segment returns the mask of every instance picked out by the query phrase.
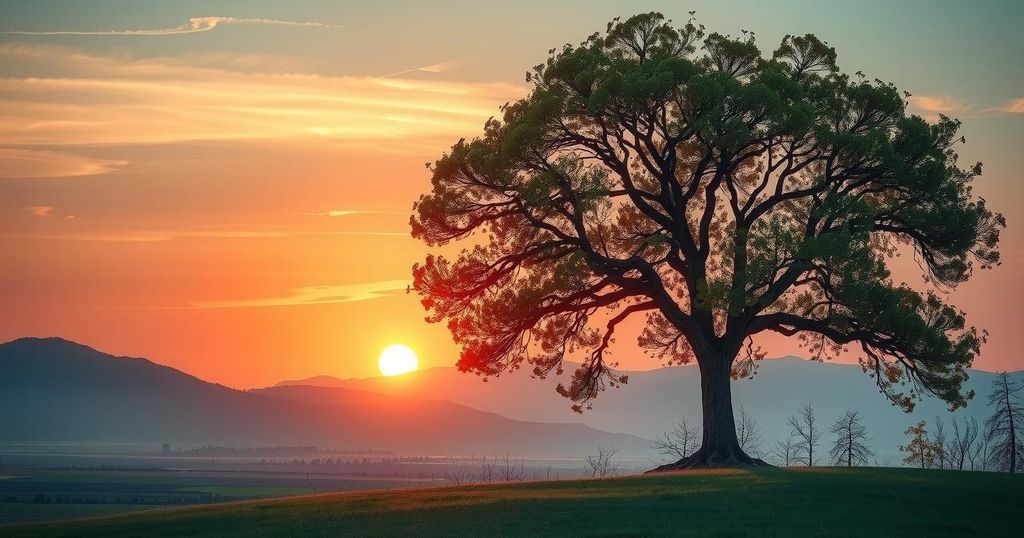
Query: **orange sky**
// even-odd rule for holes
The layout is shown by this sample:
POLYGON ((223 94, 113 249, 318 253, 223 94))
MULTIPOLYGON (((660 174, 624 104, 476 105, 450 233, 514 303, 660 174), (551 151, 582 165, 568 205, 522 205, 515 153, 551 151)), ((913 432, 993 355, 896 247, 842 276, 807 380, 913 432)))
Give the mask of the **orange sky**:
MULTIPOLYGON (((64 10, 5 4, 0 38, 0 341, 25 336, 64 336, 118 354, 146 356, 203 378, 241 388, 314 375, 362 376, 376 374, 376 355, 388 344, 403 342, 419 352, 422 365, 452 365, 457 354, 444 327, 425 324, 417 298, 404 292, 412 264, 424 257, 425 247, 408 237, 408 215, 413 201, 430 183, 425 165, 460 137, 472 137, 499 105, 526 92, 522 73, 562 42, 580 40, 613 17, 633 12, 613 4, 525 2, 514 15, 494 5, 449 5, 436 11, 403 2, 387 8, 312 2, 295 8, 223 1, 213 11, 234 16, 188 21, 211 12, 186 2, 140 10, 122 9, 137 4, 108 1, 89 4, 69 3, 64 10)), ((742 27, 755 29, 765 49, 785 33, 816 32, 837 47, 841 67, 892 81, 915 94, 911 106, 928 117, 942 112, 963 118, 968 142, 961 154, 965 162, 986 162, 977 191, 1010 220, 1002 246, 1004 265, 957 290, 950 298, 992 336, 976 366, 988 369, 1024 368, 1014 342, 1024 293, 1018 281, 1024 256, 1018 225, 1023 188, 1020 183, 1024 74, 1018 60, 998 58, 1022 49, 1013 22, 1021 17, 994 1, 973 11, 960 50, 947 51, 941 37, 963 15, 948 6, 922 14, 903 8, 866 14, 865 35, 847 29, 841 6, 819 11, 797 3, 778 4, 772 18, 748 5, 742 27), (922 28, 916 37, 890 31, 909 19, 922 28)), ((698 17, 713 30, 738 31, 735 6, 698 2, 698 17)), ((615 357, 627 368, 650 369, 658 364, 632 351, 624 336, 615 357)), ((771 356, 799 352, 794 343, 779 338, 761 341, 771 356)), ((646 2, 679 20, 686 16, 674 3, 646 2)), ((899 275, 916 274, 909 259, 899 275)))

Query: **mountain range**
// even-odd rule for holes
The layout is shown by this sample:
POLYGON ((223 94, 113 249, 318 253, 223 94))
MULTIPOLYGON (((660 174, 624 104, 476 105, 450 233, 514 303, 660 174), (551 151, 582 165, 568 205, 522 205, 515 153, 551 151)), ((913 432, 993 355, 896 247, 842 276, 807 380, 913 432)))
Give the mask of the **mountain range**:
MULTIPOLYGON (((397 395, 439 394, 453 402, 519 420, 536 421, 579 421, 598 430, 626 433, 649 439, 658 437, 684 416, 692 426, 701 424, 699 373, 695 365, 668 367, 645 371, 628 371, 629 382, 621 387, 607 390, 594 401, 592 408, 579 415, 570 409, 570 403, 556 393, 555 386, 571 375, 575 365, 566 365, 565 374, 540 380, 521 372, 486 380, 450 367, 429 368, 394 378, 377 377, 346 379, 324 376, 282 382, 278 386, 328 386, 397 395)), ((860 410, 872 439, 870 444, 881 460, 899 461, 898 445, 905 443, 905 429, 920 419, 932 425, 939 416, 949 431, 949 420, 975 417, 981 425, 991 411, 985 404, 995 373, 972 369, 964 390, 975 390, 976 396, 966 407, 950 414, 947 404, 929 394, 923 397, 910 415, 891 404, 858 365, 812 361, 789 356, 761 361, 753 379, 736 380, 733 384, 734 405, 755 419, 766 452, 771 443, 783 440, 790 432, 788 420, 804 402, 812 403, 819 426, 824 432, 823 445, 830 443, 832 435, 828 430, 833 420, 849 409, 860 410)), ((1024 379, 1024 372, 1015 372, 1010 375, 1019 380, 1024 379)))
POLYGON ((348 388, 297 386, 241 391, 204 381, 177 370, 141 358, 115 357, 67 340, 26 338, 0 344, 0 442, 89 442, 170 443, 174 445, 271 446, 314 446, 349 449, 386 449, 401 454, 426 454, 461 455, 510 452, 517 455, 580 455, 599 446, 615 446, 625 454, 648 454, 650 442, 635 436, 602 432, 579 423, 515 420, 448 401, 406 395, 386 394, 348 388))
MULTIPOLYGON (((650 442, 682 418, 699 425, 700 393, 698 373, 694 365, 628 372, 629 384, 602 393, 589 410, 577 415, 553 387, 571 373, 573 365, 567 365, 565 374, 541 380, 520 373, 487 379, 446 367, 429 368, 400 376, 345 379, 325 376, 282 382, 272 387, 242 391, 204 381, 180 371, 141 358, 115 357, 60 338, 24 338, 0 345, 0 442, 102 442, 171 443, 175 445, 280 446, 315 445, 327 448, 375 448, 406 454, 471 454, 512 452, 523 455, 580 455, 601 446, 614 446, 624 455, 650 457, 650 442)), ((805 402, 812 403, 827 448, 831 421, 849 409, 859 409, 872 438, 870 444, 882 462, 895 463, 899 457, 898 446, 905 442, 904 430, 918 420, 926 420, 931 430, 937 417, 946 422, 972 416, 982 423, 991 410, 984 405, 995 373, 972 369, 965 389, 978 393, 967 407, 950 414, 945 403, 926 395, 910 415, 891 405, 857 365, 813 362, 795 357, 762 360, 754 379, 733 382, 734 403, 756 420, 764 450, 790 434, 787 419, 805 402)), ((1024 371, 1010 375, 1024 381, 1024 371)))

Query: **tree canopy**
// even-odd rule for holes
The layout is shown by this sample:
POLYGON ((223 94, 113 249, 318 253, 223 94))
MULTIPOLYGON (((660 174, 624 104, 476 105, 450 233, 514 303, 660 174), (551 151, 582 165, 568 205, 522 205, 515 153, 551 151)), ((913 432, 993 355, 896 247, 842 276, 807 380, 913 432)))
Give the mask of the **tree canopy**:
POLYGON ((647 316, 639 345, 668 364, 722 364, 735 376, 747 375, 759 354, 752 337, 767 331, 800 338, 818 359, 855 345, 866 369, 891 401, 909 410, 921 392, 934 393, 955 408, 967 402, 961 386, 986 334, 968 325, 963 312, 943 301, 941 293, 969 279, 973 269, 998 265, 997 242, 1005 221, 971 191, 982 166, 958 164, 959 121, 945 117, 931 123, 907 111, 906 95, 890 84, 840 72, 834 49, 813 35, 787 36, 769 56, 762 53, 751 32, 735 37, 708 32, 693 20, 677 27, 657 12, 614 21, 581 43, 556 49, 525 77, 532 91, 487 122, 480 137, 460 141, 431 166, 433 188, 416 202, 411 222, 413 236, 434 247, 461 240, 466 246, 455 258, 432 254, 414 267, 414 286, 432 322, 446 322, 462 352, 457 367, 491 377, 529 364, 536 377, 560 371, 566 357, 582 362, 569 383, 558 390, 581 409, 607 386, 626 382, 609 356, 616 329, 630 316, 647 316), (895 282, 887 265, 893 257, 912 252, 922 267, 930 290, 895 282))

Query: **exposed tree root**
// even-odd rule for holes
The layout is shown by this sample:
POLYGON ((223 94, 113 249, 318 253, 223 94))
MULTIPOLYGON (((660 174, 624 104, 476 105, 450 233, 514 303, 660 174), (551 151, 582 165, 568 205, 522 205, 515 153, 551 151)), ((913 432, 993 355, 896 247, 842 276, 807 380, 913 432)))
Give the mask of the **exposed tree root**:
POLYGON ((701 449, 693 454, 675 462, 659 466, 646 472, 645 474, 692 469, 713 468, 768 467, 772 466, 761 459, 752 457, 746 454, 742 450, 734 451, 721 451, 712 453, 711 457, 707 457, 705 450, 701 449))

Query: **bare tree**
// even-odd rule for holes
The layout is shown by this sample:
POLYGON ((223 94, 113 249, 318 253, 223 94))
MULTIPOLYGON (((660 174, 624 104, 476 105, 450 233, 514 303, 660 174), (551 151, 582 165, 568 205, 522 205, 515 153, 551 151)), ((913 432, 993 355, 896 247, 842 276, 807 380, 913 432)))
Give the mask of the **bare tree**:
POLYGON ((1012 382, 1005 372, 998 375, 993 382, 993 390, 988 399, 988 406, 995 406, 995 413, 986 420, 986 431, 985 436, 990 444, 990 458, 995 468, 1016 473, 1018 454, 1021 442, 1024 438, 1024 408, 1018 400, 1018 394, 1024 387, 1024 383, 1012 382))
POLYGON ((485 454, 481 461, 481 471, 479 477, 481 482, 485 483, 489 483, 495 480, 497 473, 497 456, 495 456, 494 460, 491 462, 485 454))
POLYGON ((977 420, 973 417, 964 417, 962 428, 954 416, 952 423, 952 436, 946 445, 944 451, 951 467, 963 471, 965 464, 969 464, 971 469, 974 469, 973 453, 979 431, 977 420))
POLYGON ((990 452, 988 439, 984 433, 980 433, 976 444, 970 455, 971 470, 987 471, 990 466, 990 452))
POLYGON ((656 439, 652 447, 663 455, 680 459, 688 456, 700 446, 701 441, 700 428, 696 426, 690 426, 685 416, 670 431, 666 432, 660 437, 656 439))
POLYGON ((452 471, 444 474, 444 479, 456 486, 471 483, 473 478, 472 474, 462 471, 452 471))
POLYGON ((318 492, 312 481, 310 478, 310 474, 308 471, 306 474, 306 480, 309 487, 314 495, 318 492))
POLYGON ((772 453, 783 466, 788 467, 792 465, 796 459, 797 443, 796 439, 792 434, 782 441, 777 442, 776 445, 771 448, 772 453))
POLYGON ((604 478, 616 474, 621 463, 612 460, 618 451, 612 448, 598 447, 597 454, 587 454, 585 461, 586 469, 592 477, 599 478, 604 478))
POLYGON ((947 438, 944 429, 944 424, 940 416, 936 416, 935 421, 935 428, 931 442, 933 446, 933 452, 934 456, 933 465, 941 469, 945 469, 948 458, 945 448, 947 438))
POLYGON ((739 411, 739 419, 736 424, 737 438, 740 448, 747 454, 754 457, 760 457, 763 443, 760 432, 758 430, 756 420, 745 411, 745 408, 741 407, 739 411))
POLYGON ((848 410, 843 416, 836 419, 830 431, 837 436, 830 455, 834 464, 845 464, 848 468, 855 464, 866 465, 869 457, 874 455, 873 451, 866 445, 869 440, 866 427, 862 423, 862 419, 859 410, 848 410))
MULTIPOLYGON (((522 481, 525 479, 524 464, 524 459, 520 458, 518 466, 511 456, 509 452, 507 452, 500 470, 499 475, 503 481, 508 482, 522 481)), ((495 459, 497 462, 497 455, 495 459)))
POLYGON ((801 407, 798 416, 790 416, 789 423, 792 429, 792 433, 797 439, 796 451, 798 460, 799 458, 808 466, 814 466, 814 449, 819 443, 822 433, 816 424, 812 404, 806 401, 801 407))

